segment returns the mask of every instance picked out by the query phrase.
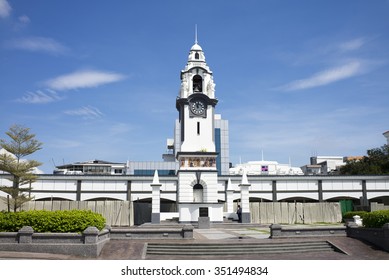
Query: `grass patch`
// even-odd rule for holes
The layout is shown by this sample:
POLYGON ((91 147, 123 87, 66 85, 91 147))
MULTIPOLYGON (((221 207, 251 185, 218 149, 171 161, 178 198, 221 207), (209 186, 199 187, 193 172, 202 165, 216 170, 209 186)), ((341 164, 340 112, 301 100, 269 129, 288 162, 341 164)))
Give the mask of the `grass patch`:
POLYGON ((248 228, 248 230, 250 230, 266 234, 270 234, 270 229, 268 230, 264 229, 252 228, 248 228))

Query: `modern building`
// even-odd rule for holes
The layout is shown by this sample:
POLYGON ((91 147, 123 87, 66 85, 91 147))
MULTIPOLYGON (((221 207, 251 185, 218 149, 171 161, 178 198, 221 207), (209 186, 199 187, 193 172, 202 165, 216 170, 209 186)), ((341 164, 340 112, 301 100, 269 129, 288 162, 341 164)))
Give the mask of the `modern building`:
POLYGON ((229 169, 229 175, 242 175, 246 170, 247 175, 305 175, 300 167, 294 167, 289 164, 280 164, 276 161, 267 161, 261 160, 263 161, 250 161, 246 163, 237 164, 233 167, 229 169))
POLYGON ((303 170, 304 175, 321 175, 322 173, 322 165, 313 164, 309 164, 301 167, 302 172, 303 170))
POLYGON ((53 173, 55 174, 74 175, 121 175, 126 174, 127 167, 126 163, 114 163, 106 161, 100 160, 92 160, 85 162, 79 162, 57 166, 53 173))
POLYGON ((384 136, 387 140, 387 145, 389 145, 389 131, 387 131, 383 133, 384 136))
POLYGON ((338 174, 339 172, 340 167, 346 164, 345 158, 342 156, 315 156, 310 158, 310 164, 301 167, 305 175, 319 175, 338 174))

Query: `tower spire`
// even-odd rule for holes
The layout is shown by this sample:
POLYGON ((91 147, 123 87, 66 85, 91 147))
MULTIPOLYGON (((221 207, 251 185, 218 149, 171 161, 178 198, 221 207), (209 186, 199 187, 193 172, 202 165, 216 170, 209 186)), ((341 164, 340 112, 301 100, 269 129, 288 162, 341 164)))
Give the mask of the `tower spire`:
POLYGON ((199 43, 198 42, 197 35, 197 24, 195 24, 195 44, 199 43))

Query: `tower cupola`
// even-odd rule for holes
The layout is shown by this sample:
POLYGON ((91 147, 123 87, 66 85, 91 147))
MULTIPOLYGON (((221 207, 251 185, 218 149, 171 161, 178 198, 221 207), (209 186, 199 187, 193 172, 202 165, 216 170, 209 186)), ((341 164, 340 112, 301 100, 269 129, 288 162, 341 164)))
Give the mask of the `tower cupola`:
POLYGON ((205 63, 205 56, 203 51, 200 45, 196 42, 192 47, 190 50, 188 60, 188 62, 201 62, 205 63))
POLYGON ((185 67, 181 72, 180 79, 181 77, 181 87, 179 95, 179 98, 187 98, 191 95, 195 93, 201 93, 210 98, 215 99, 215 84, 213 80, 213 74, 206 62, 204 53, 202 47, 198 44, 197 39, 197 31, 196 34, 195 44, 191 48, 189 52, 188 61, 185 67))

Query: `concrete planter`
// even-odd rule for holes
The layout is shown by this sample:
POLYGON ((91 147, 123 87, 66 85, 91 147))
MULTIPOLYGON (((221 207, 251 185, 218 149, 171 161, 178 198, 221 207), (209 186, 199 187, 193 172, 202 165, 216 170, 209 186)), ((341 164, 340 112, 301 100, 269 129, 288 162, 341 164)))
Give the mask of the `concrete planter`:
POLYGON ((366 241, 373 244, 378 247, 388 252, 389 252, 389 223, 383 224, 385 225, 381 228, 366 228, 358 226, 356 223, 352 222, 347 224, 347 236, 350 237, 366 241))
POLYGON ((315 227, 307 226, 292 226, 284 227, 278 224, 273 224, 269 226, 271 231, 270 237, 271 239, 280 238, 303 237, 331 236, 346 236, 346 226, 319 226, 315 227))
POLYGON ((191 225, 184 225, 180 227, 152 227, 148 226, 136 228, 113 228, 107 227, 100 232, 96 227, 88 227, 82 234, 74 233, 35 233, 32 227, 26 226, 21 229, 17 232, 0 232, 0 251, 30 252, 41 253, 46 253, 72 255, 95 258, 99 256, 105 244, 111 240, 118 239, 193 239, 193 231, 194 227, 191 225))
POLYGON ((25 226, 16 233, 0 232, 0 250, 5 251, 30 252, 43 253, 48 253, 74 255, 88 257, 97 257, 100 253, 105 243, 109 241, 109 230, 105 229, 100 231, 95 227, 88 227, 82 234, 74 233, 35 233, 31 226, 25 226))

